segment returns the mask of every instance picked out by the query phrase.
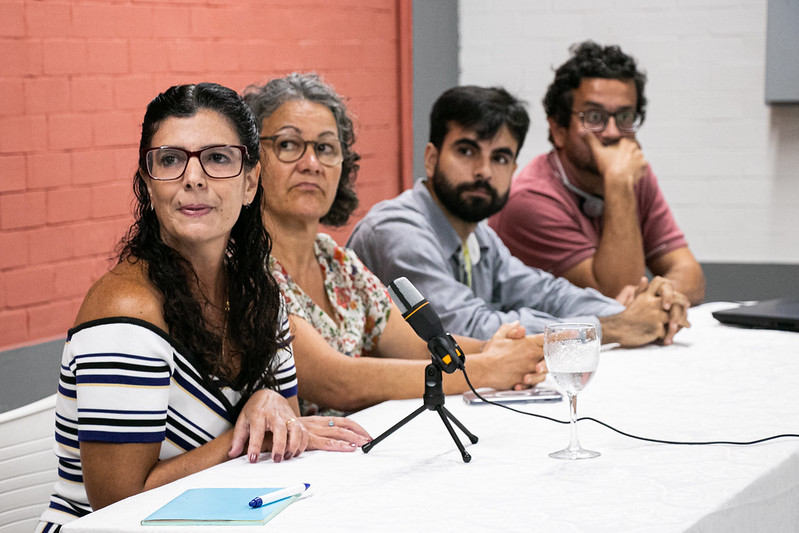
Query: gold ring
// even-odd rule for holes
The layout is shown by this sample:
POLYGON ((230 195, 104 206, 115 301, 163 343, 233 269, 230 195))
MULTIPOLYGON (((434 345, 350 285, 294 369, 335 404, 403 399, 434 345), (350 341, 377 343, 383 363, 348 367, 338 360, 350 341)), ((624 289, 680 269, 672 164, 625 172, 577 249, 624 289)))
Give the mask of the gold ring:
POLYGON ((295 422, 297 420, 294 418, 290 418, 290 419, 286 421, 286 425, 289 426, 290 424, 295 422))

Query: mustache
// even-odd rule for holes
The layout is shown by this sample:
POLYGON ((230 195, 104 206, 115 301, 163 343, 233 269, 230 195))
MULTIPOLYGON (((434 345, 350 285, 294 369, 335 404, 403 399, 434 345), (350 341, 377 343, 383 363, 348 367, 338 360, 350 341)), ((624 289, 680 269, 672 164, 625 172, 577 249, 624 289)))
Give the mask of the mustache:
POLYGON ((492 187, 488 181, 483 180, 479 180, 472 183, 468 183, 462 184, 457 187, 459 193, 461 192, 483 190, 492 195, 492 196, 496 196, 496 190, 492 187))

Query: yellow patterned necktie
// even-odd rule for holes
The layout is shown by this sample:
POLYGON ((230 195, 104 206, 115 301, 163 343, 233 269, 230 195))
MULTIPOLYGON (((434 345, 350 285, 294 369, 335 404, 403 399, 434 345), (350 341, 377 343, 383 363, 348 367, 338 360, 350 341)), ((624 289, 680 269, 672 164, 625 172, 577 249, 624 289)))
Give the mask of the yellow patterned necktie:
POLYGON ((462 245, 462 253, 463 267, 466 279, 466 283, 471 289, 472 283, 472 265, 468 245, 465 241, 462 245))

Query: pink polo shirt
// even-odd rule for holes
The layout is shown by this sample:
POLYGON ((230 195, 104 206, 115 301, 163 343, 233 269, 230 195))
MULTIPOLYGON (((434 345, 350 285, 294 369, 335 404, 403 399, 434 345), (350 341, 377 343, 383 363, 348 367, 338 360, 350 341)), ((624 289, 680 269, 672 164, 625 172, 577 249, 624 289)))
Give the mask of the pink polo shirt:
MULTIPOLYGON (((554 153, 550 152, 537 157, 521 170, 512 182, 509 200, 505 207, 490 219, 489 224, 499 235, 513 254, 528 265, 548 271, 558 276, 595 254, 602 230, 602 217, 588 218, 580 209, 581 198, 566 188, 557 170, 554 153)), ((639 218, 646 261, 649 262, 666 253, 687 246, 684 235, 678 227, 649 167, 645 175, 635 186, 639 218)))

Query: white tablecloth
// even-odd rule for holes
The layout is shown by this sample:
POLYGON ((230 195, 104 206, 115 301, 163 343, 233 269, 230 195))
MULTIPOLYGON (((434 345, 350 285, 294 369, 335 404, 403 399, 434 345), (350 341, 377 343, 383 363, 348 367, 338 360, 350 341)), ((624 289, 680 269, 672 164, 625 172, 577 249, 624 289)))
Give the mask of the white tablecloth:
MULTIPOLYGON (((568 426, 516 414, 490 405, 466 406, 459 396, 449 396, 445 406, 481 440, 467 447, 473 459, 466 465, 436 413, 427 410, 367 453, 311 452, 277 465, 268 460, 253 465, 238 459, 115 504, 69 525, 64 533, 104 531, 187 531, 138 526, 141 519, 190 487, 278 487, 302 481, 313 485, 308 493, 264 527, 274 531, 425 531, 448 532, 480 531, 545 532, 799 531, 799 439, 782 439, 752 446, 682 446, 647 443, 620 435, 587 420, 577 425, 583 446, 603 453, 597 460, 562 461, 549 458, 547 454, 568 444, 568 426)), ((709 313, 730 304, 706 304, 689 311, 693 327, 679 333, 673 346, 653 346, 632 350, 616 349, 604 352, 595 378, 579 397, 579 416, 592 416, 632 434, 668 440, 751 440, 782 433, 799 433, 799 333, 740 329, 718 324, 709 313)), ((387 402, 352 416, 375 437, 420 405, 421 400, 387 402)), ((528 404, 521 408, 567 420, 566 401, 553 404, 528 404)), ((194 531, 221 531, 217 528, 190 528, 194 531)))

